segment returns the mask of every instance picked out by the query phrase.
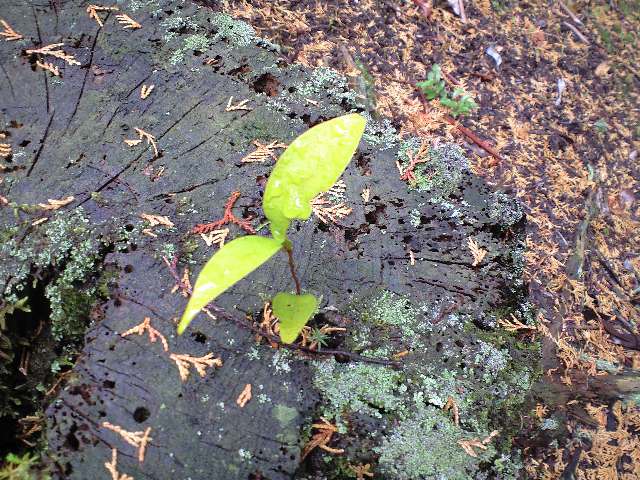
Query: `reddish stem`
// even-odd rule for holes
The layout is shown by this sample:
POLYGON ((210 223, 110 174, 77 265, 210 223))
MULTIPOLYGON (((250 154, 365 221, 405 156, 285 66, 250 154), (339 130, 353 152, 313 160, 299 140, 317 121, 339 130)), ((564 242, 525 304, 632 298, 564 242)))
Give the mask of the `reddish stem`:
POLYGON ((290 271, 296 287, 296 291, 297 295, 301 295, 301 286, 298 278, 296 274, 293 256, 292 248, 287 246, 282 247, 286 252, 288 256, 288 260, 290 271))

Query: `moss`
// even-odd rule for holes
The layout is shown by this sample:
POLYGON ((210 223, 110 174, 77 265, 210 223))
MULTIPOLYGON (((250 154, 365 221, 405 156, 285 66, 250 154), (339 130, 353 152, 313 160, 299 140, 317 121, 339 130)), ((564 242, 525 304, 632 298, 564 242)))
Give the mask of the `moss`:
POLYGON ((25 292, 39 281, 46 283, 44 294, 49 302, 52 335, 57 342, 71 342, 81 338, 85 331, 92 308, 101 296, 108 294, 108 284, 115 274, 111 269, 97 269, 109 245, 121 247, 129 242, 133 236, 123 228, 115 231, 110 238, 102 237, 91 223, 81 206, 73 210, 56 212, 49 221, 39 226, 18 244, 15 226, 13 230, 14 235, 0 246, 0 256, 5 260, 0 267, 0 278, 6 279, 5 288, 2 294, 4 304, 23 298, 25 292))
MULTIPOLYGON (((411 304, 408 299, 399 296, 389 291, 384 291, 369 302, 366 302, 366 308, 359 313, 363 322, 372 324, 377 327, 384 327, 389 326, 396 327, 401 331, 404 338, 409 340, 410 346, 414 345, 420 335, 426 333, 429 326, 418 318, 420 311, 411 304)), ((365 332, 367 338, 371 338, 369 332, 365 332)))
POLYGON ((287 405, 278 404, 273 407, 272 413, 273 417, 277 419, 280 424, 282 428, 284 428, 293 423, 298 416, 298 411, 294 408, 286 406, 287 405))
POLYGON ((47 480, 51 478, 47 468, 43 468, 41 460, 37 454, 26 453, 21 456, 9 453, 6 457, 0 472, 0 480, 47 480))
MULTIPOLYGON (((277 434, 277 439, 283 443, 291 445, 295 445, 299 439, 299 430, 297 421, 299 414, 297 409, 281 404, 275 404, 272 410, 272 416, 277 419, 280 426, 280 433, 277 434)), ((265 403, 264 401, 260 401, 261 395, 260 393, 257 397, 258 403, 265 403)))
POLYGON ((183 17, 179 15, 172 15, 160 23, 160 26, 166 30, 165 34, 163 36, 164 41, 167 42, 176 37, 182 32, 190 31, 192 32, 196 32, 201 28, 198 24, 188 17, 183 17))
POLYGON ((492 383, 503 370, 507 368, 511 359, 508 350, 497 348, 491 344, 481 341, 480 342, 480 347, 474 358, 474 362, 477 366, 481 366, 484 372, 482 377, 485 383, 492 383))

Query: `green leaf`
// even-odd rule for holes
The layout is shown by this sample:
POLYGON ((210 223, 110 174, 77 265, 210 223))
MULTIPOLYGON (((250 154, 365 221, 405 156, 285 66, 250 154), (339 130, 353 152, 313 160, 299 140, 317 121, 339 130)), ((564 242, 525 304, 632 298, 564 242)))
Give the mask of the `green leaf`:
POLYGON ((238 238, 226 244, 217 252, 211 258, 200 272, 188 304, 182 316, 178 329, 178 334, 182 334, 191 321, 200 311, 204 307, 222 293, 265 262, 282 248, 282 243, 271 238, 252 235, 238 238))
POLYGON ((268 180, 263 200, 263 207, 266 217, 271 221, 270 228, 275 239, 282 241, 286 238, 286 232, 292 219, 308 219, 311 213, 311 200, 318 194, 327 190, 336 182, 347 166, 359 143, 365 127, 366 120, 358 114, 350 114, 324 122, 310 129, 295 139, 280 157, 268 180))
POLYGON ((316 297, 311 294, 296 295, 288 293, 280 292, 274 298, 272 302, 273 313, 280 321, 280 337, 283 342, 288 344, 294 342, 302 329, 316 310, 318 305, 316 297))
POLYGON ((415 83, 423 92, 428 100, 432 100, 438 97, 446 95, 444 82, 441 78, 441 70, 439 64, 434 64, 429 72, 425 81, 415 83))

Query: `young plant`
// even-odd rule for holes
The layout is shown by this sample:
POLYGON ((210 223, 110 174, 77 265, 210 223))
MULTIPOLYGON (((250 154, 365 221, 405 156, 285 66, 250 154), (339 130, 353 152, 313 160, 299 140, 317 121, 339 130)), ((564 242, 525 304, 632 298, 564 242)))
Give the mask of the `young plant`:
POLYGON ((347 166, 357 147, 364 131, 365 119, 358 114, 349 114, 317 125, 296 138, 279 158, 267 182, 263 199, 263 210, 270 223, 271 237, 251 235, 241 237, 226 244, 212 256, 200 273, 178 327, 178 333, 182 334, 194 317, 210 302, 268 260, 281 249, 288 254, 290 268, 296 288, 296 294, 280 292, 272 299, 273 314, 280 319, 280 338, 285 343, 292 343, 318 307, 318 300, 311 294, 303 294, 295 270, 291 243, 286 234, 292 219, 308 219, 311 214, 311 200, 319 194, 327 190, 336 182, 347 166))
POLYGON ((445 84, 441 77, 441 70, 439 64, 434 64, 429 72, 425 81, 415 83, 423 92, 428 100, 432 100, 446 95, 445 84))
POLYGON ((473 110, 477 108, 478 106, 468 93, 467 93, 462 89, 456 88, 450 98, 446 97, 441 98, 441 104, 451 109, 451 115, 455 118, 461 115, 468 115, 473 110))
POLYGON ((438 97, 442 105, 450 109, 451 115, 455 118, 461 115, 468 115, 474 109, 478 107, 470 95, 460 88, 456 88, 451 96, 446 89, 441 76, 441 69, 439 64, 434 64, 429 72, 425 81, 417 82, 416 86, 421 89, 427 99, 432 100, 438 97))

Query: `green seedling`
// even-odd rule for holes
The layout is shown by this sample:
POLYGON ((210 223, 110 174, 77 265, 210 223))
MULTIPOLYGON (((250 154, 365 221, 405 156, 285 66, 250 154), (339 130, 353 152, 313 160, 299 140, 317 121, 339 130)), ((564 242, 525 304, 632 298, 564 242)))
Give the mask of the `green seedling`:
POLYGON ((280 336, 283 343, 292 343, 317 309, 318 301, 313 295, 302 293, 295 269, 291 242, 286 235, 292 219, 306 220, 311 214, 311 200, 319 194, 326 191, 336 182, 347 166, 356 150, 364 131, 365 119, 358 114, 349 114, 317 125, 296 138, 279 158, 267 182, 263 199, 263 210, 270 223, 271 237, 252 235, 241 237, 226 244, 212 256, 200 273, 193 289, 193 293, 183 314, 177 331, 181 335, 193 319, 207 304, 268 260, 280 250, 284 250, 288 255, 290 268, 296 287, 296 294, 281 292, 274 297, 272 303, 274 314, 280 319, 280 336))
POLYGON ((478 106, 468 93, 467 93, 462 89, 456 88, 450 98, 445 97, 440 99, 442 104, 451 110, 451 115, 455 118, 461 115, 468 115, 473 110, 477 108, 478 106))
POLYGON ((429 72, 425 81, 419 82, 416 84, 423 92, 428 100, 432 100, 436 98, 439 98, 446 94, 444 81, 441 77, 441 69, 439 64, 434 64, 429 72))
POLYGON ((434 64, 429 72, 425 81, 417 82, 416 85, 424 94, 428 100, 439 98, 442 105, 450 109, 453 118, 463 115, 467 115, 478 106, 468 93, 457 87, 451 95, 445 88, 445 83, 442 78, 440 64, 434 64))

